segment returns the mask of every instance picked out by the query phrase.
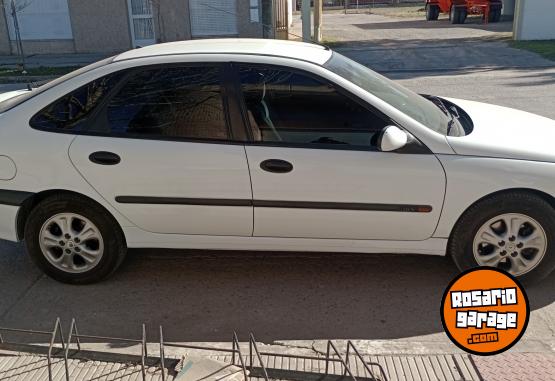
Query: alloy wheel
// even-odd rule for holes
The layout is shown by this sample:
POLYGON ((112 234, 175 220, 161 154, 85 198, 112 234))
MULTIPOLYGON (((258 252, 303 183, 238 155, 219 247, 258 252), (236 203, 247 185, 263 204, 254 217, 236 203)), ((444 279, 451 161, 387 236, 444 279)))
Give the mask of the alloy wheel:
POLYGON ((54 266, 60 270, 71 273, 83 273, 89 271, 98 265, 104 253, 104 242, 100 231, 91 221, 84 217, 77 214, 69 213, 61 213, 52 217, 44 223, 40 231, 39 238, 39 242, 41 250, 46 259, 54 266))
POLYGON ((474 239, 473 246, 474 257, 479 266, 496 267, 506 271, 515 276, 521 276, 531 271, 541 262, 547 251, 547 236, 542 226, 534 219, 523 214, 507 213, 491 219, 481 226, 478 230, 474 239))

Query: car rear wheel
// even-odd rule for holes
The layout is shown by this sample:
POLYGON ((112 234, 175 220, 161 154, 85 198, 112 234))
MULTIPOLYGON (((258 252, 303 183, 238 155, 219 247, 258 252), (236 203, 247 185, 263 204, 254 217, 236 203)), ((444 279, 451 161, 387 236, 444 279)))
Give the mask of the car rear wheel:
POLYGON ((126 244, 121 230, 114 219, 98 205, 91 201, 71 195, 65 195, 47 198, 34 208, 29 217, 25 227, 25 239, 28 251, 33 261, 49 276, 64 283, 83 284, 96 282, 112 274, 122 262, 126 253, 126 244))
POLYGON ((428 5, 426 11, 426 20, 429 21, 433 21, 438 20, 439 15, 440 13, 440 9, 438 5, 428 5))
POLYGON ((555 211, 552 205, 542 198, 533 194, 516 192, 499 195, 479 202, 473 206, 461 217, 454 230, 449 243, 449 252, 461 271, 474 267, 481 266, 496 267, 506 271, 525 283, 531 283, 541 280, 552 272, 555 268, 555 251, 553 246, 555 242, 555 211))

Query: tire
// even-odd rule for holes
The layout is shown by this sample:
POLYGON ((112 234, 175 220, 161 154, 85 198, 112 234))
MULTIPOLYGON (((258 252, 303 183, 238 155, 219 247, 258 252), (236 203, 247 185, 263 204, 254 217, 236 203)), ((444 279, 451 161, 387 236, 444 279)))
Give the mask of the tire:
POLYGON ((491 23, 495 23, 499 22, 501 18, 501 14, 502 8, 499 6, 493 6, 490 8, 489 19, 488 21, 491 23))
MULTIPOLYGON (((533 284, 548 276, 555 268, 555 210, 552 204, 540 197, 532 193, 522 192, 511 192, 494 196, 480 201, 469 208, 461 217, 457 223, 451 235, 448 246, 448 253, 461 271, 480 266, 488 266, 488 264, 478 262, 477 258, 484 262, 489 258, 495 261, 501 259, 497 267, 507 271, 526 284, 533 284), (507 235, 496 244, 492 245, 485 243, 481 237, 489 238, 493 237, 492 241, 497 241, 498 237, 496 231, 505 234, 510 232, 504 232, 504 223, 489 223, 493 221, 500 221, 499 216, 509 216, 509 221, 515 221, 516 240, 512 235, 507 235), (542 249, 519 247, 526 238, 530 239, 536 235, 540 236, 545 243, 542 249), (530 266, 520 272, 516 271, 522 255, 530 266), (495 228, 483 233, 484 227, 495 228), (521 225, 518 221, 530 221, 521 225)), ((534 238, 535 245, 539 242, 534 238)), ((490 266, 495 266, 494 262, 490 266)))
POLYGON ((428 5, 426 9, 426 20, 429 21, 437 21, 440 13, 440 9, 438 5, 428 5))
POLYGON ((31 212, 25 226, 25 241, 28 253, 33 261, 45 274, 60 282, 74 284, 88 284, 100 281, 114 273, 124 260, 127 249, 125 239, 120 227, 114 218, 93 201, 70 194, 63 194, 47 198, 38 204, 31 212), (72 226, 68 228, 68 220, 72 226))
POLYGON ((465 21, 467 16, 467 12, 465 7, 452 6, 450 10, 450 20, 452 24, 464 24, 465 21))

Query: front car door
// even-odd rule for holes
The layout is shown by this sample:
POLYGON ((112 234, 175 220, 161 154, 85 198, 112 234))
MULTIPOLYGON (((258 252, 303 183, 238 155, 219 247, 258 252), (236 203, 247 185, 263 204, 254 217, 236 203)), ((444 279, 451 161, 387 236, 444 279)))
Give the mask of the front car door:
POLYGON ((225 66, 216 64, 199 64, 183 66, 151 66, 119 72, 93 81, 52 104, 35 116, 33 122, 36 128, 64 130, 78 135, 70 146, 69 155, 75 167, 100 195, 139 228, 154 233, 243 236, 251 236, 253 227, 251 186, 245 151, 242 143, 235 143, 229 119, 227 98, 222 83, 225 66))
POLYGON ((431 237, 438 223, 444 197, 445 183, 444 171, 436 157, 416 140, 400 152, 379 152, 376 147, 379 134, 386 126, 395 123, 381 113, 321 78, 289 68, 268 65, 236 64, 244 101, 245 120, 250 127, 253 142, 246 147, 253 188, 254 218, 254 237, 278 237, 389 240, 423 240, 431 237))

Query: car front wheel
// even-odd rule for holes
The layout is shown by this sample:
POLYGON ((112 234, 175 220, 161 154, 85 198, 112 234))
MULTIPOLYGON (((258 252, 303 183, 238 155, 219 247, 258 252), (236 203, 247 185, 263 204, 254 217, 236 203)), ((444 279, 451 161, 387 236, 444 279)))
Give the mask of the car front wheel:
POLYGON ((119 266, 125 257, 126 245, 121 230, 114 219, 98 205, 91 201, 71 195, 64 195, 45 199, 34 208, 29 217, 25 229, 25 239, 28 252, 35 263, 49 276, 64 283, 83 284, 96 282, 112 274, 119 266))
POLYGON ((479 266, 496 267, 506 271, 525 283, 534 283, 549 275, 555 268, 555 251, 553 247, 555 240, 555 210, 550 203, 537 195, 520 192, 514 192, 500 195, 480 201, 469 209, 460 219, 452 234, 449 245, 449 251, 458 267, 463 270, 479 266))

